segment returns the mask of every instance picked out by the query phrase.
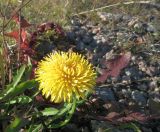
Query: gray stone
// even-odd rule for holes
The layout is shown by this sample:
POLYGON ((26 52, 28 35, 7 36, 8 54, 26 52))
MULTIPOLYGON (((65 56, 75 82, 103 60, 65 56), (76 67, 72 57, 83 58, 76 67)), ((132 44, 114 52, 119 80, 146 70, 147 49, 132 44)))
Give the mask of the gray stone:
POLYGON ((115 14, 103 12, 98 12, 99 17, 103 20, 101 21, 106 21, 113 20, 117 22, 121 21, 123 19, 123 15, 121 14, 115 14))
POLYGON ((95 40, 99 40, 100 39, 99 36, 96 35, 92 38, 95 40))
POLYGON ((124 97, 129 98, 131 96, 131 92, 129 91, 127 90, 129 89, 122 89, 122 94, 123 92, 124 97))
POLYGON ((101 40, 97 40, 97 44, 101 44, 103 42, 101 40))
POLYGON ((136 56, 132 56, 131 59, 133 61, 137 60, 136 59, 136 56))
POLYGON ((147 99, 144 93, 137 90, 134 91, 133 90, 131 95, 133 100, 134 100, 140 105, 146 105, 147 103, 147 99))
POLYGON ((81 29, 77 32, 77 36, 78 35, 82 38, 85 36, 87 31, 85 29, 81 29))
POLYGON ((135 32, 141 34, 141 33, 145 33, 147 29, 147 24, 141 22, 137 22, 134 26, 135 32))
POLYGON ((140 22, 139 22, 135 24, 134 27, 136 29, 141 29, 143 26, 144 25, 140 22))
POLYGON ((148 89, 148 86, 145 84, 140 84, 139 86, 138 84, 138 89, 145 91, 149 90, 148 89))
POLYGON ((120 78, 118 77, 111 77, 112 83, 116 83, 120 78))
POLYGON ((72 19, 71 22, 72 25, 81 26, 81 21, 80 23, 79 19, 72 19))
POLYGON ((92 37, 88 35, 84 35, 83 39, 82 40, 85 44, 89 44, 92 40, 92 37))
POLYGON ((98 45, 97 44, 95 40, 92 40, 92 42, 90 44, 91 47, 94 48, 98 45))
POLYGON ((92 34, 96 35, 96 34, 100 32, 100 28, 93 28, 92 30, 92 34))
POLYGON ((75 39, 75 33, 73 32, 67 32, 66 35, 67 33, 67 38, 72 41, 76 40, 75 39))
POLYGON ((157 86, 154 91, 157 92, 159 92, 160 90, 159 86, 158 88, 157 86))
POLYGON ((126 83, 127 84, 131 82, 131 80, 130 76, 122 76, 122 83, 126 83))
POLYGON ((125 104, 126 102, 126 100, 124 99, 119 99, 118 103, 119 102, 125 104))
POLYGON ((125 69, 125 73, 127 76, 131 76, 131 70, 129 69, 125 69))
POLYGON ((76 48, 78 50, 84 50, 85 48, 85 47, 84 43, 80 41, 80 42, 77 43, 76 48))
POLYGON ((99 97, 105 101, 115 101, 115 97, 113 91, 109 88, 105 87, 103 88, 96 88, 96 93, 99 97))
POLYGON ((149 96, 153 98, 154 100, 155 98, 158 99, 158 95, 160 99, 160 95, 159 92, 151 91, 149 92, 149 96))
POLYGON ((132 27, 137 23, 138 19, 138 18, 135 17, 131 19, 128 23, 128 27, 132 27))
POLYGON ((141 75, 140 76, 141 72, 140 74, 139 71, 137 67, 133 67, 129 68, 129 69, 131 73, 131 77, 130 75, 131 79, 136 80, 140 79, 141 75))
POLYGON ((72 29, 74 32, 79 30, 81 28, 78 26, 73 26, 72 29))
POLYGON ((121 14, 114 14, 114 20, 117 22, 119 22, 123 20, 123 15, 121 14))
POLYGON ((111 13, 101 12, 96 13, 98 14, 98 16, 103 20, 101 21, 106 21, 114 19, 113 18, 113 14, 111 13))
POLYGON ((106 43, 107 42, 107 38, 106 37, 102 37, 102 39, 101 37, 102 43, 106 43))
POLYGON ((77 44, 81 42, 82 42, 80 37, 76 37, 75 40, 76 45, 77 44))
POLYGON ((127 21, 131 19, 131 16, 127 15, 123 15, 122 19, 125 21, 127 21))
POLYGON ((155 27, 151 24, 148 24, 147 29, 147 31, 152 33, 156 32, 156 31, 155 27))

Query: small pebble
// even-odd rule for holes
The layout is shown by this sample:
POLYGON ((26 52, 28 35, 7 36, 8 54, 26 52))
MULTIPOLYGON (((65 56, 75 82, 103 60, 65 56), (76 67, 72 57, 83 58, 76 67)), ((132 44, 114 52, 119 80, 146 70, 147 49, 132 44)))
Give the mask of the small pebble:
POLYGON ((113 91, 111 89, 106 87, 107 88, 98 88, 96 89, 96 93, 99 97, 105 101, 115 101, 115 97, 113 91))
POLYGON ((144 93, 137 90, 134 91, 133 90, 131 95, 133 100, 134 100, 140 105, 146 105, 147 101, 146 97, 145 97, 144 93))

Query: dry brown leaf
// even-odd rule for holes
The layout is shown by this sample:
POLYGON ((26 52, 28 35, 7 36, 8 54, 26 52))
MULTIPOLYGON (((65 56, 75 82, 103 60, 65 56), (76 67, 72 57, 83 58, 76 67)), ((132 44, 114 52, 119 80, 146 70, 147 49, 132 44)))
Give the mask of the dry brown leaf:
POLYGON ((108 69, 102 69, 102 75, 97 78, 97 82, 100 83, 104 83, 106 79, 110 76, 112 77, 116 77, 120 74, 121 70, 127 66, 131 58, 131 52, 126 52, 128 53, 124 53, 118 56, 114 59, 106 61, 105 64, 106 65, 108 69))

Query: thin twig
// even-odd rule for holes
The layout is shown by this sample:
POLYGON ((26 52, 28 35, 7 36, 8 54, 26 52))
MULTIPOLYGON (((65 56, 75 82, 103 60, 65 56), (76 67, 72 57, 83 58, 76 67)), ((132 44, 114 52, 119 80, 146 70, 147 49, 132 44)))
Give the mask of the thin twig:
POLYGON ((143 78, 139 80, 132 81, 129 83, 125 83, 121 82, 119 83, 107 84, 101 85, 98 87, 109 87, 113 86, 117 85, 115 86, 120 85, 129 85, 136 82, 141 82, 153 80, 160 80, 160 77, 152 77, 148 78, 143 78))
POLYGON ((135 1, 125 2, 121 2, 114 4, 105 6, 98 8, 86 11, 81 12, 73 15, 73 16, 80 15, 92 12, 102 10, 108 8, 117 6, 121 5, 125 5, 136 4, 149 4, 153 2, 152 0, 150 1, 135 1))

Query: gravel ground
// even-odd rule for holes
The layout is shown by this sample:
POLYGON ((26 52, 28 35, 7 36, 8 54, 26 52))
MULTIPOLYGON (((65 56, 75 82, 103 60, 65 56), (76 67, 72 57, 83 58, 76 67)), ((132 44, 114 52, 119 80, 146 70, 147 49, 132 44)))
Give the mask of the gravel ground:
MULTIPOLYGON (((145 16, 134 16, 126 14, 99 12, 98 11, 97 15, 99 19, 97 22, 76 17, 72 18, 70 30, 67 33, 67 37, 70 42, 74 43, 73 50, 85 54, 88 59, 92 62, 100 76, 102 68, 104 69, 103 61, 108 60, 119 54, 123 51, 131 51, 131 58, 129 63, 126 67, 122 69, 119 76, 115 77, 108 77, 103 84, 102 82, 96 86, 96 91, 95 96, 91 98, 92 102, 91 104, 84 106, 90 109, 90 105, 96 105, 96 107, 91 113, 92 116, 93 114, 107 116, 108 113, 115 112, 121 113, 126 112, 137 112, 149 115, 155 114, 158 115, 160 114, 160 57, 159 59, 160 51, 160 27, 158 26, 160 22, 160 16, 153 14, 149 14, 145 16)), ((89 119, 87 122, 83 119, 80 126, 75 125, 74 122, 66 126, 63 130, 64 131, 70 130, 75 131, 82 131, 86 132, 91 131, 98 131, 100 132, 105 130, 109 127, 114 127, 110 123, 102 121, 98 121, 94 119, 89 119), (90 127, 86 127, 82 122, 88 123, 90 127)), ((140 128, 145 132, 156 132, 160 131, 160 124, 150 127, 141 124, 140 128)), ((118 132, 122 131, 130 132, 134 131, 129 129, 123 130, 117 129, 114 131, 118 132)), ((85 114, 85 110, 80 110, 83 111, 85 114)))

